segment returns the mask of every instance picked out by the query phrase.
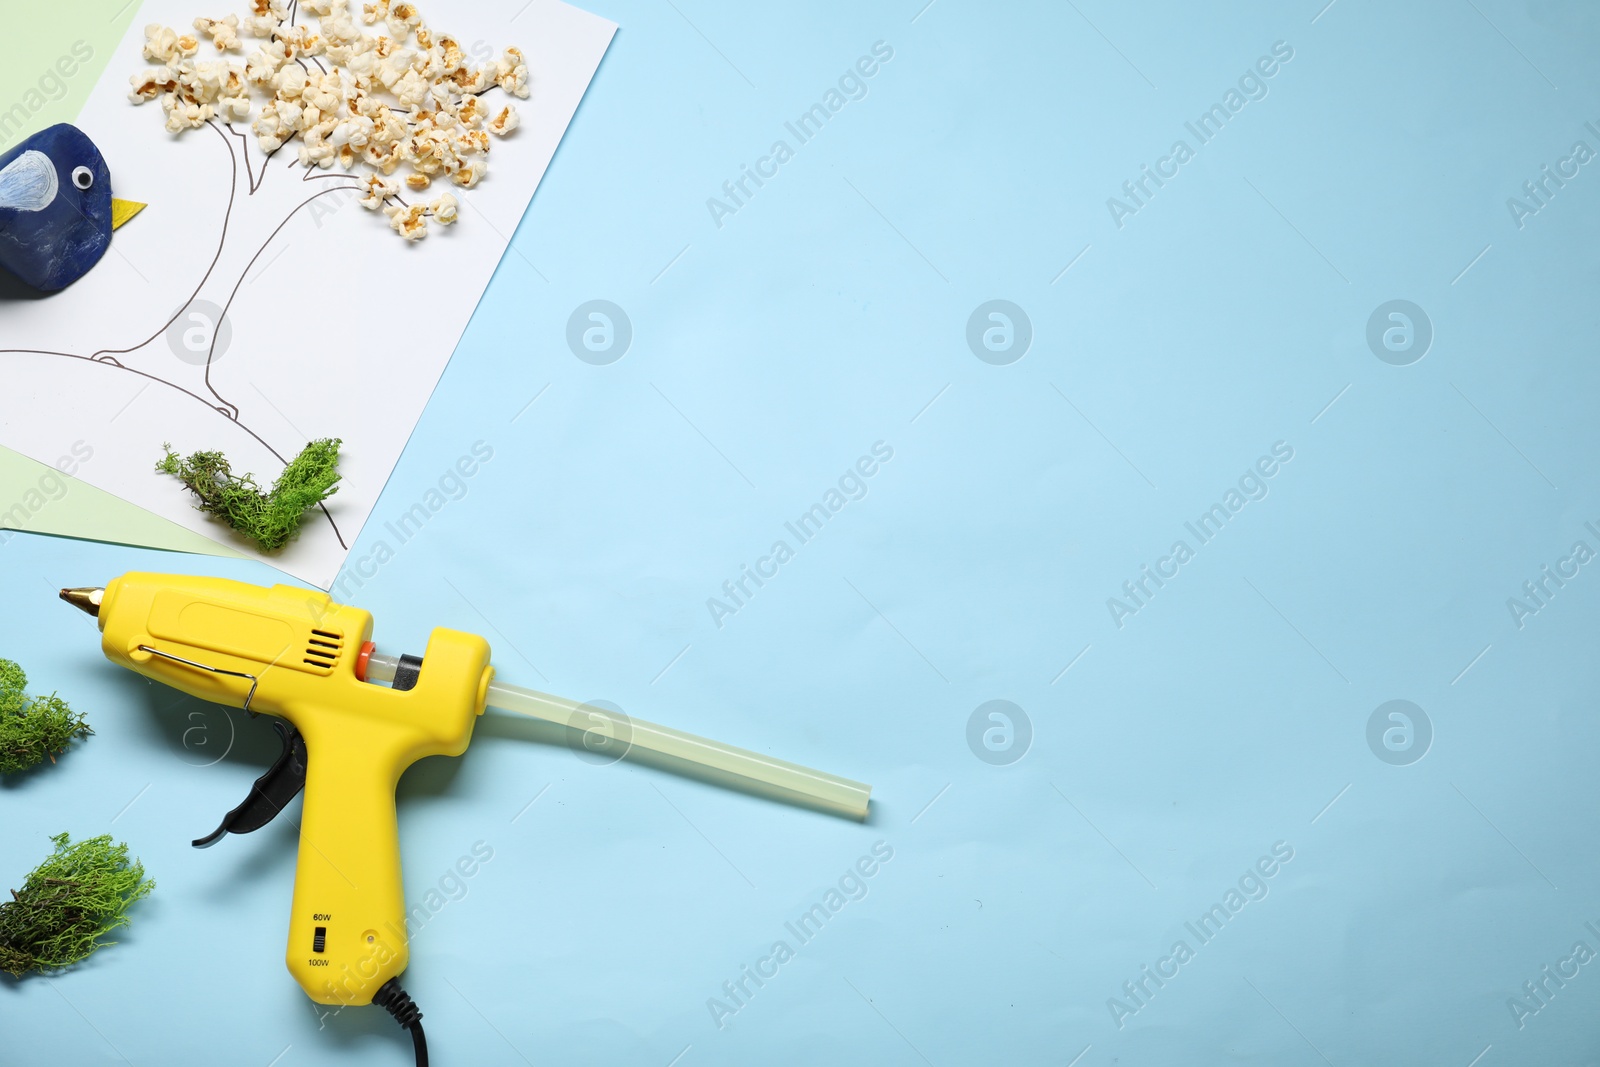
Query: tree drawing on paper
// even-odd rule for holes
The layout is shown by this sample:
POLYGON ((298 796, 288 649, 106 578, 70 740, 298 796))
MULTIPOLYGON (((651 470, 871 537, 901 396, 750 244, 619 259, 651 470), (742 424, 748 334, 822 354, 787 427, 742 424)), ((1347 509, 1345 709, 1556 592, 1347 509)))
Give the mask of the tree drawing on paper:
MULTIPOLYGON (((433 226, 455 224, 461 202, 448 188, 471 189, 484 178, 493 137, 510 134, 521 123, 514 105, 488 103, 492 92, 527 99, 530 75, 520 49, 464 51, 457 40, 427 27, 415 3, 380 0, 353 8, 349 0, 245 0, 246 15, 195 19, 190 33, 155 24, 146 27, 143 57, 151 65, 131 75, 129 98, 135 105, 158 101, 169 135, 214 137, 228 155, 232 182, 217 244, 188 298, 158 330, 132 345, 83 353, 29 349, 0 350, 91 361, 169 386, 225 417, 288 466, 285 455, 240 419, 240 405, 220 392, 211 375, 222 319, 201 309, 210 303, 225 317, 252 269, 291 220, 304 210, 329 212, 334 193, 386 218, 389 229, 407 242, 421 241, 433 226), (190 325, 185 335, 200 340, 195 361, 198 381, 182 379, 168 357, 144 358, 180 319, 190 325), (284 213, 262 193, 292 173, 307 192, 284 213)), ((320 506, 342 547, 348 547, 324 504, 320 506)))

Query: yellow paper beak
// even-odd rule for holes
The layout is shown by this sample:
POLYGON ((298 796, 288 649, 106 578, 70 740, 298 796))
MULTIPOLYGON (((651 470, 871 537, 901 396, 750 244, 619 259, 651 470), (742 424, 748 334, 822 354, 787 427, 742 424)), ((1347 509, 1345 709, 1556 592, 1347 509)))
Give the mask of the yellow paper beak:
POLYGON ((112 198, 112 230, 116 230, 131 219, 146 207, 145 203, 112 198))

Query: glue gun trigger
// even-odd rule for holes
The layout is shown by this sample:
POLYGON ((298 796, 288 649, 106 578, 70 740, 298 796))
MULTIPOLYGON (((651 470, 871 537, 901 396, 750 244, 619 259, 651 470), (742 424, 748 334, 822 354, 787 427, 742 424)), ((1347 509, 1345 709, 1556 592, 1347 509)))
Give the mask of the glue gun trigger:
POLYGON ((283 744, 283 750, 276 762, 256 780, 245 800, 226 815, 217 829, 210 834, 191 843, 197 848, 208 848, 228 833, 242 834, 256 830, 270 822, 305 786, 307 770, 307 751, 304 739, 297 729, 275 719, 272 724, 283 744))

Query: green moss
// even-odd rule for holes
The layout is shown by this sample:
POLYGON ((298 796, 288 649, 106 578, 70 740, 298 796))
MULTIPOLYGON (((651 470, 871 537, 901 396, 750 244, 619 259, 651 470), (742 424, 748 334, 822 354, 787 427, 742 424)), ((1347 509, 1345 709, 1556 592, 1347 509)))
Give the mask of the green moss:
POLYGON ((73 739, 87 736, 93 732, 82 716, 71 711, 66 702, 55 696, 29 698, 26 693, 27 679, 21 667, 12 661, 0 659, 0 774, 24 771, 48 759, 53 763, 73 739))
POLYGON ((80 961, 111 942, 101 940, 112 930, 127 925, 126 910, 155 886, 137 860, 129 862, 127 846, 106 835, 71 844, 67 833, 54 836, 55 852, 27 877, 21 890, 11 890, 11 899, 0 902, 0 969, 19 977, 31 971, 62 968, 80 961))
POLYGON ((228 461, 220 452, 198 451, 183 459, 164 444, 166 454, 155 470, 179 478, 198 499, 197 509, 215 516, 268 551, 281 548, 296 535, 306 510, 321 503, 337 491, 340 439, 321 439, 309 443, 266 492, 261 489, 251 474, 235 476, 228 461))

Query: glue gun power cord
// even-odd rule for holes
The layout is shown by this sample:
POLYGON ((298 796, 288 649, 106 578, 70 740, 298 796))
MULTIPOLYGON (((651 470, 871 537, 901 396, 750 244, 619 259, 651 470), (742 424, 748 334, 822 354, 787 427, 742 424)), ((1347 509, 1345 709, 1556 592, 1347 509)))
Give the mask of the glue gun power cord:
POLYGON ((426 1041, 421 1022, 422 1014, 410 997, 400 986, 397 979, 392 978, 381 986, 374 995, 372 1002, 390 1013, 401 1025, 409 1030, 413 1039, 416 1057, 416 1067, 427 1067, 429 1062, 426 1041))

